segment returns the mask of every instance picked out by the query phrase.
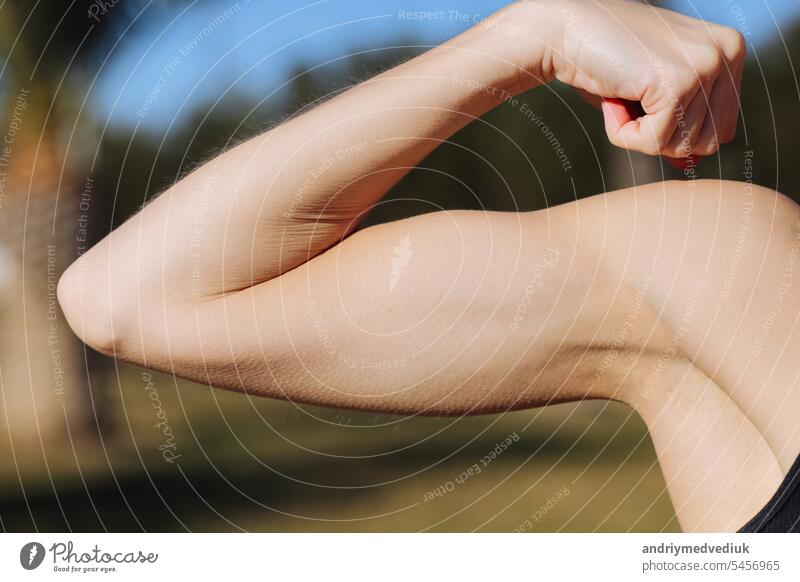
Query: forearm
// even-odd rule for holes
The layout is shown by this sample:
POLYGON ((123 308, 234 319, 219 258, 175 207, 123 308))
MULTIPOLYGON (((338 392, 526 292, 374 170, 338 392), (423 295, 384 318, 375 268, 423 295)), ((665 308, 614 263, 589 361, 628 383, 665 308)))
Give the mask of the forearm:
MULTIPOLYGON (((174 185, 85 257, 87 271, 106 270, 111 293, 123 295, 138 284, 160 292, 165 298, 197 299, 245 288, 290 270, 349 235, 367 212, 397 181, 445 139, 516 92, 535 85, 536 70, 522 75, 517 64, 522 38, 510 42, 495 24, 491 32, 485 23, 415 59, 375 77, 253 139, 227 151, 174 185), (109 256, 139 257, 136 270, 107 260, 109 256)), ((528 36, 524 44, 533 63, 542 58, 543 44, 528 36)), ((505 22, 511 17, 504 11, 493 17, 505 22)))

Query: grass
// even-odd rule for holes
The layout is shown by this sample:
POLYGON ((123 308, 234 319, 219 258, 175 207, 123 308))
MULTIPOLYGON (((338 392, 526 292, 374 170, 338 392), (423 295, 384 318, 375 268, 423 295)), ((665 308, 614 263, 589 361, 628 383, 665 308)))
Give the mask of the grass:
POLYGON ((517 531, 676 531, 678 527, 644 424, 623 405, 595 402, 554 406, 539 410, 464 419, 402 418, 309 407, 246 397, 154 374, 150 390, 139 368, 123 366, 119 375, 104 383, 102 438, 61 439, 43 444, 15 445, 16 463, 9 442, 0 443, 0 518, 6 531, 138 531, 517 531), (173 435, 169 440, 155 425, 159 408, 173 435), (511 435, 515 441, 486 463, 495 445, 511 435), (176 462, 166 462, 158 448, 174 444, 176 462), (476 463, 481 470, 464 479, 456 479, 476 463))

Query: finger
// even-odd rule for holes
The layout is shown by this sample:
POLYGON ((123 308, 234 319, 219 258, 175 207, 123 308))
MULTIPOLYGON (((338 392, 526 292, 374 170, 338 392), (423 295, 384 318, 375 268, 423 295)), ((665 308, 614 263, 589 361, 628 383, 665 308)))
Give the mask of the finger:
POLYGON ((700 136, 709 110, 709 102, 711 89, 714 84, 710 83, 700 87, 692 100, 685 109, 680 109, 675 110, 676 122, 676 130, 669 143, 664 149, 664 155, 676 158, 683 158, 692 154, 694 147, 700 136))
POLYGON ((697 143, 698 150, 714 153, 722 143, 728 143, 734 139, 738 122, 740 107, 740 91, 746 53, 746 47, 742 35, 736 35, 733 39, 733 46, 722 46, 726 59, 725 64, 712 92, 710 102, 713 124, 706 124, 697 143))
POLYGON ((735 131, 739 107, 737 90, 733 75, 725 71, 717 80, 711 92, 708 105, 709 113, 706 117, 703 127, 693 149, 693 153, 704 155, 713 155, 719 148, 720 144, 730 142, 735 135, 735 131))
POLYGON ((675 130, 675 121, 674 112, 668 109, 664 109, 658 112, 634 118, 625 107, 605 100, 603 104, 603 109, 608 137, 612 144, 625 149, 636 151, 650 155, 660 155, 663 148, 669 141, 675 130))
POLYGON ((735 135, 739 116, 741 109, 741 89, 745 63, 746 51, 743 51, 734 62, 734 72, 733 76, 734 80, 735 106, 730 113, 729 124, 727 128, 732 140, 735 135))
POLYGON ((717 42, 726 60, 722 74, 731 75, 734 87, 731 107, 726 108, 725 121, 722 129, 723 143, 733 140, 735 136, 740 110, 740 99, 741 85, 747 52, 747 45, 744 35, 731 29, 723 29, 722 33, 718 35, 717 42))
POLYGON ((733 77, 734 81, 734 101, 733 106, 729 109, 727 122, 725 128, 725 134, 729 139, 726 141, 731 141, 735 138, 741 109, 741 87, 745 63, 744 57, 735 64, 735 69, 733 77))
MULTIPOLYGON (((601 105, 607 120, 611 122, 611 126, 607 126, 607 130, 614 132, 618 131, 623 125, 643 116, 644 112, 639 102, 630 101, 612 98, 601 99, 601 105)), ((675 158, 667 156, 663 156, 664 161, 669 165, 679 170, 683 171, 698 166, 701 160, 700 156, 689 155, 691 156, 675 158)))
POLYGON ((607 123, 607 128, 616 133, 624 125, 645 115, 639 103, 622 99, 614 98, 601 98, 601 108, 607 123))

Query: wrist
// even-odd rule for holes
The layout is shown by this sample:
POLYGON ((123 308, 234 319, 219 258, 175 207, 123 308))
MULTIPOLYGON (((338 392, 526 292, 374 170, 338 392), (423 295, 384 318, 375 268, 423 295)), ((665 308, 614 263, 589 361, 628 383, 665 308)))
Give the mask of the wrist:
MULTIPOLYGON (((557 11, 548 0, 529 0, 512 3, 478 22, 470 29, 447 43, 443 48, 462 51, 454 67, 450 64, 450 70, 500 90, 504 94, 518 94, 553 80, 552 57, 560 40, 557 21, 557 11)), ((446 49, 443 53, 453 58, 452 52, 446 49)))
POLYGON ((492 40, 506 56, 517 68, 518 78, 516 82, 520 93, 555 80, 554 55, 560 53, 563 35, 563 22, 560 16, 565 0, 518 0, 488 18, 482 24, 492 40))

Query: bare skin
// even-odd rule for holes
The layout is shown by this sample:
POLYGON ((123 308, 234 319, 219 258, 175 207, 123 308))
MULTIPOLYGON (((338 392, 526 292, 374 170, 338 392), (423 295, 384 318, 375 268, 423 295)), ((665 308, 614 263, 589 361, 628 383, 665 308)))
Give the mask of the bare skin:
POLYGON ((518 2, 459 37, 217 157, 175 185, 75 263, 59 282, 59 300, 74 331, 95 349, 135 363, 229 389, 299 402, 398 413, 452 415, 487 413, 590 398, 616 399, 634 407, 648 423, 682 527, 695 531, 736 530, 763 506, 800 450, 796 413, 800 405, 790 353, 800 339, 794 327, 800 299, 783 289, 794 279, 793 252, 800 212, 787 198, 751 185, 726 182, 663 183, 603 195, 534 213, 438 212, 354 232, 364 213, 412 167, 450 135, 500 102, 544 82, 559 79, 594 96, 640 101, 646 115, 629 120, 608 101, 603 106, 609 140, 628 149, 671 156, 711 153, 733 136, 744 46, 738 33, 646 6, 612 0, 601 2, 518 2), (599 25, 618 28, 606 36, 585 34, 599 25), (781 317, 769 315, 780 302, 781 317))

